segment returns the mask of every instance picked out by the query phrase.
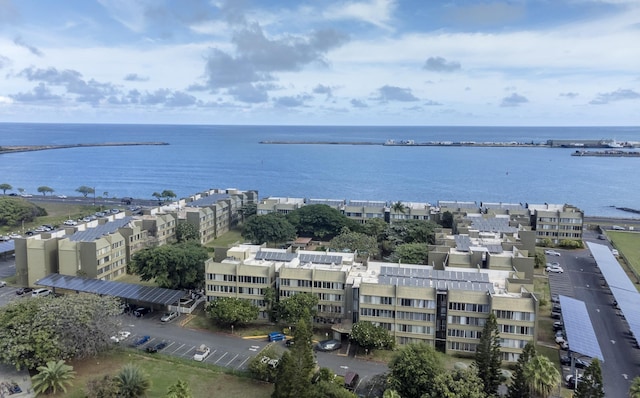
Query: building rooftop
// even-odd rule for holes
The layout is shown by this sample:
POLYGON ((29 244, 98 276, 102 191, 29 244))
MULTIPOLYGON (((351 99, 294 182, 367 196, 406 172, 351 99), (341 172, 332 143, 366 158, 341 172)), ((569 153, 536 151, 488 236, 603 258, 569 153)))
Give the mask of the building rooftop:
POLYGON ((75 233, 69 236, 69 240, 74 241, 80 241, 87 242, 94 241, 104 236, 117 232, 121 228, 128 224, 134 219, 130 216, 128 216, 123 218, 110 221, 92 228, 88 228, 84 230, 75 232, 75 233))

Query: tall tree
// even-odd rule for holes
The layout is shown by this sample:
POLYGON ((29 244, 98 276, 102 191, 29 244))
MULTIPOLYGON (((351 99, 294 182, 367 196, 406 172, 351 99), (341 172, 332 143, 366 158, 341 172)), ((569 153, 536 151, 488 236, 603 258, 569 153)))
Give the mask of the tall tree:
POLYGON ((0 190, 4 191, 3 192, 3 195, 6 195, 6 191, 8 190, 12 190, 14 188, 9 184, 5 183, 1 183, 3 184, 0 184, 0 190))
POLYGON ((75 190, 78 192, 82 194, 85 198, 90 194, 95 194, 95 189, 91 187, 85 186, 81 186, 75 190))
POLYGON ((189 384, 183 380, 179 380, 175 383, 168 387, 166 398, 192 398, 193 396, 189 384))
POLYGON ((449 211, 445 211, 441 216, 441 225, 445 228, 453 228, 453 220, 454 222, 453 214, 449 211))
POLYGON ((398 262, 408 264, 427 264, 429 250, 427 244, 423 243, 406 243, 396 246, 394 252, 389 257, 389 262, 398 262))
POLYGON ((219 297, 209 303, 207 307, 207 314, 216 322, 225 326, 238 326, 243 325, 256 319, 258 315, 259 308, 250 302, 249 300, 229 297, 219 297))
POLYGON ((432 346, 425 343, 419 343, 405 345, 394 356, 389 364, 390 373, 389 380, 389 387, 399 393, 402 398, 420 398, 424 392, 428 391, 433 384, 437 375, 444 371, 441 356, 432 346))
POLYGON ((376 238, 362 233, 350 231, 346 226, 341 233, 329 242, 329 248, 338 251, 348 250, 355 253, 357 251, 360 256, 367 256, 375 257, 378 253, 378 244, 376 238))
POLYGON ((496 395, 500 384, 501 374, 501 359, 499 331, 495 314, 490 313, 486 323, 484 327, 476 349, 474 364, 478 372, 479 377, 483 383, 485 393, 489 396, 496 395))
POLYGON ((458 369, 451 372, 444 372, 437 375, 432 385, 429 389, 421 398, 484 398, 487 396, 483 390, 482 385, 482 381, 478 376, 475 369, 458 369))
POLYGON ((605 394, 603 388, 603 378, 600 363, 598 359, 594 358, 589 366, 586 368, 581 381, 578 385, 576 391, 575 398, 604 398, 605 394))
POLYGON ((363 233, 373 237, 379 242, 384 238, 384 234, 386 229, 388 225, 382 218, 374 218, 367 221, 363 227, 363 233))
POLYGON ((640 376, 636 376, 632 381, 631 385, 629 389, 629 398, 640 398, 640 376))
POLYGON ((274 389, 273 398, 303 398, 311 396, 311 377, 315 366, 314 361, 311 343, 312 332, 310 327, 305 319, 306 315, 297 322, 294 332, 294 338, 296 342, 292 347, 290 351, 284 353, 278 365, 278 371, 274 389))
POLYGON ((178 243, 186 242, 190 240, 195 241, 200 241, 200 234, 196 226, 187 222, 180 222, 176 227, 176 238, 178 243))
POLYGON ((191 241, 186 242, 146 248, 134 254, 130 266, 130 271, 140 276, 143 281, 154 279, 160 287, 175 289, 192 289, 201 288, 204 283, 204 263, 209 257, 207 250, 197 242, 191 241))
POLYGON ((532 342, 528 342, 521 353, 515 366, 514 372, 511 384, 509 384, 507 398, 530 398, 531 396, 528 382, 525 376, 525 366, 530 360, 532 358, 537 355, 535 348, 532 342))
POLYGON ((555 366, 546 356, 540 355, 535 355, 526 365, 524 371, 525 376, 529 384, 531 394, 542 398, 546 398, 550 396, 552 390, 559 385, 561 377, 559 371, 555 366))
POLYGON ((171 190, 163 190, 161 194, 160 194, 162 198, 164 198, 165 201, 169 201, 177 197, 177 195, 171 190))
POLYGON ((61 391, 66 393, 67 387, 72 385, 72 379, 75 378, 75 373, 72 366, 66 365, 62 359, 58 361, 50 361, 46 363, 46 366, 39 366, 37 369, 39 373, 32 377, 33 387, 36 394, 46 394, 55 393, 61 391))
POLYGON ((256 379, 268 382, 275 382, 281 363, 279 359, 280 354, 275 351, 274 346, 268 346, 263 350, 261 351, 259 355, 253 357, 248 364, 248 370, 252 377, 256 379))
POLYGON ((345 216, 338 210, 327 205, 321 204, 315 205, 307 205, 297 209, 287 214, 287 219, 296 229, 299 236, 311 237, 322 240, 329 240, 336 236, 341 232, 343 227, 347 227, 352 231, 360 232, 361 226, 345 216))
POLYGON ((296 235, 295 228, 287 220, 283 215, 272 213, 261 216, 254 216, 249 218, 243 228, 242 235, 245 238, 256 244, 269 243, 282 243, 294 239, 296 235))
POLYGON ((392 212, 398 214, 405 214, 407 208, 401 201, 397 201, 392 204, 391 209, 392 212))
POLYGON ((50 194, 54 192, 54 189, 47 186, 39 186, 37 189, 38 192, 43 194, 45 197, 48 192, 50 194))
POLYGON ((307 293, 299 293, 280 301, 278 304, 278 310, 279 318, 289 323, 296 323, 305 316, 310 318, 316 315, 318 302, 319 301, 318 296, 307 293))
POLYGON ((277 297, 277 293, 275 288, 271 286, 264 288, 263 294, 263 298, 265 305, 267 309, 268 315, 270 321, 274 321, 277 315, 274 310, 275 308, 277 297))
POLYGON ((124 366, 116 376, 118 380, 120 392, 118 397, 127 398, 136 398, 145 395, 151 384, 149 376, 142 371, 139 367, 130 363, 124 366))
POLYGON ((367 349, 391 349, 394 345, 394 340, 388 330, 367 321, 360 321, 353 325, 350 337, 355 342, 361 347, 367 349))

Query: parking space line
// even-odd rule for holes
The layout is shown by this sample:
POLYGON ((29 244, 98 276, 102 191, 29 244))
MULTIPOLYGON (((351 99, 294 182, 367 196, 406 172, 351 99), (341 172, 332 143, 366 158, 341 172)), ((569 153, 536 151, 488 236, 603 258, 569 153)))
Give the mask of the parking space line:
POLYGON ((229 353, 225 352, 215 363, 216 364, 229 353))
POLYGON ((195 353, 196 346, 192 346, 191 348, 186 351, 182 354, 180 355, 182 356, 187 355, 188 357, 193 350, 195 353))
POLYGON ((240 355, 238 354, 236 354, 236 356, 228 362, 227 362, 225 366, 229 366, 231 363, 232 362, 240 355))
POLYGON ((244 364, 248 361, 250 357, 248 357, 237 367, 235 368, 239 370, 240 369, 241 369, 244 364))
POLYGON ((177 350, 172 351, 172 354, 176 352, 181 349, 181 348, 185 346, 185 344, 181 344, 183 345, 179 345, 181 346, 176 349, 177 350))

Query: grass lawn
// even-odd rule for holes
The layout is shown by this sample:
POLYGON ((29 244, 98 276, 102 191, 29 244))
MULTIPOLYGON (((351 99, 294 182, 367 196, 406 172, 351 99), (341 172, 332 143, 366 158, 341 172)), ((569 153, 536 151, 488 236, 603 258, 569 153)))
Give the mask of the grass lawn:
POLYGON ((231 247, 233 244, 245 242, 241 235, 241 228, 235 226, 235 228, 221 235, 221 236, 206 244, 205 247, 231 247))
POLYGON ((155 356, 142 354, 128 350, 118 350, 96 358, 70 362, 77 374, 73 386, 67 393, 54 395, 51 397, 84 398, 84 389, 88 380, 108 374, 115 375, 126 363, 132 363, 137 365, 151 377, 151 387, 146 394, 150 397, 161 397, 165 395, 168 387, 173 384, 179 379, 186 381, 189 385, 194 397, 248 397, 265 398, 270 397, 274 387, 270 384, 256 381, 249 378, 226 373, 222 370, 213 366, 160 355, 155 356))
MULTIPOLYGON (((640 275, 640 233, 636 232, 607 231, 607 235, 615 247, 624 257, 628 263, 629 266, 634 270, 637 275, 640 275)), ((631 280, 638 280, 635 277, 631 280)))
POLYGON ((75 219, 92 214, 100 210, 100 206, 86 205, 82 205, 75 203, 59 203, 33 202, 38 206, 44 208, 47 212, 47 216, 38 217, 32 222, 24 224, 24 231, 22 231, 22 225, 18 226, 3 226, 0 230, 3 234, 14 232, 22 233, 28 230, 32 230, 43 224, 60 225, 67 219, 75 219))

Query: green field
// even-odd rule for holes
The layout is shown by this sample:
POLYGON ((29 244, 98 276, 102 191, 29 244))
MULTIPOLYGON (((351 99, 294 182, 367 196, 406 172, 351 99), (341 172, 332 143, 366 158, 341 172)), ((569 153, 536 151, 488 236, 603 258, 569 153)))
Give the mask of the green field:
MULTIPOLYGON (((630 267, 634 270, 636 275, 640 275, 640 232, 614 231, 607 231, 607 235, 615 248, 619 251, 630 267)), ((637 281, 636 277, 630 279, 637 281)))
POLYGON ((71 203, 65 203, 33 202, 38 206, 47 210, 47 216, 38 217, 32 222, 25 222, 23 227, 22 225, 16 226, 4 226, 0 227, 0 234, 5 235, 12 232, 23 234, 25 231, 32 230, 43 224, 60 225, 67 219, 77 219, 105 209, 104 207, 89 205, 83 205, 71 203))
POLYGON ((52 397, 81 398, 85 397, 84 389, 88 380, 106 375, 115 375, 125 364, 130 363, 137 365, 151 377, 151 389, 146 393, 148 397, 164 397, 168 387, 173 384, 179 379, 186 381, 189 385, 194 397, 238 397, 265 398, 270 397, 273 390, 273 385, 256 381, 247 377, 230 374, 220 368, 187 360, 168 357, 160 354, 147 355, 128 349, 122 349, 94 358, 70 362, 77 374, 72 388, 67 393, 52 395, 52 397))

